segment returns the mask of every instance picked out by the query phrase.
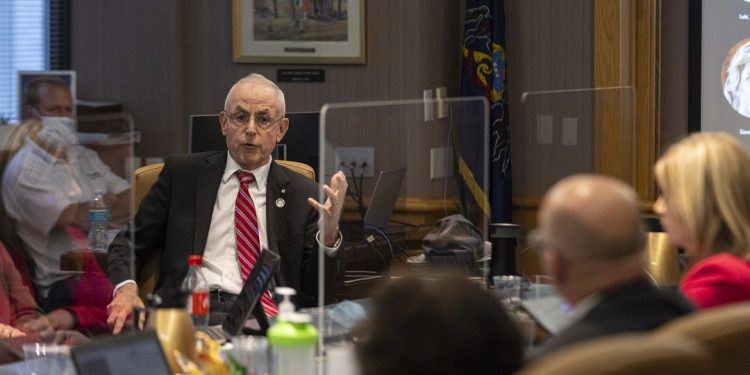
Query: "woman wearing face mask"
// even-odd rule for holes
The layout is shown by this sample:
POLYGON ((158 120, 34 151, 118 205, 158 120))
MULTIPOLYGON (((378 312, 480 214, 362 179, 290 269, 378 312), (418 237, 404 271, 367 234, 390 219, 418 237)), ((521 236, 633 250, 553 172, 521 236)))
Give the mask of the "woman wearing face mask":
POLYGON ((739 142, 728 134, 707 132, 692 135, 674 145, 660 158, 655 167, 655 174, 661 195, 654 205, 654 210, 659 216, 671 244, 684 248, 690 267, 680 284, 680 289, 699 309, 741 301, 750 301, 750 198, 750 155, 739 142))

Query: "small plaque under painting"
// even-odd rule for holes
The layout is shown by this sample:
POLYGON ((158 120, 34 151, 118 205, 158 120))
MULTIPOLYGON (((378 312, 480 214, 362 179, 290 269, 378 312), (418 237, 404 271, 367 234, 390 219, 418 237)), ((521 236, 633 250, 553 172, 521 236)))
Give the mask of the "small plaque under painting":
POLYGON ((277 69, 277 82, 325 82, 325 69, 277 69))

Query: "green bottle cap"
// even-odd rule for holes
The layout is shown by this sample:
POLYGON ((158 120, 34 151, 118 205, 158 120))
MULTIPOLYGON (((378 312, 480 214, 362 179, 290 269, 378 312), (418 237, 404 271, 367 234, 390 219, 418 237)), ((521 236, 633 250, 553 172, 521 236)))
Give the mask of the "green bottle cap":
MULTIPOLYGON (((288 318, 290 314, 284 314, 285 316, 280 318, 273 326, 268 329, 267 335, 269 342, 273 345, 289 347, 298 347, 313 346, 317 343, 318 337, 318 331, 313 325, 308 322, 303 322, 310 319, 302 319, 302 322, 291 321, 297 317, 292 317, 288 321, 282 318, 288 318)), ((301 315, 303 314, 291 313, 295 315, 301 315)))

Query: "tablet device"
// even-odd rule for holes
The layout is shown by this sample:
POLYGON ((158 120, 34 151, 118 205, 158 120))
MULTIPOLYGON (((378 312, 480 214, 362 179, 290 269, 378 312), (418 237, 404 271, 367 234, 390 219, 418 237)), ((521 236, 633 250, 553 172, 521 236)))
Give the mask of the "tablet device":
POLYGON ((148 331, 123 333, 119 335, 97 340, 87 345, 71 347, 71 356, 78 375, 116 375, 139 374, 170 375, 171 371, 155 331, 148 331))
POLYGON ((279 255, 267 249, 263 249, 254 267, 248 277, 237 299, 230 309, 226 318, 222 325, 208 327, 204 331, 213 338, 224 342, 227 338, 241 334, 245 323, 252 314, 259 320, 261 331, 265 331, 269 325, 267 319, 260 303, 260 298, 267 288, 280 264, 280 259, 279 255))

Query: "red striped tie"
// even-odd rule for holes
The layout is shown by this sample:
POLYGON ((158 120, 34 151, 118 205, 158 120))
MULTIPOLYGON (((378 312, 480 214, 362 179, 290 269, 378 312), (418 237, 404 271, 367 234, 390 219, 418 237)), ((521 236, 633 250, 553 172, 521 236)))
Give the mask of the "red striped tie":
MULTIPOLYGON (((260 246, 257 222, 258 222, 253 201, 249 193, 249 184, 254 181, 254 177, 251 173, 240 170, 235 173, 240 182, 240 186, 236 201, 235 210, 235 224, 236 244, 239 267, 243 282, 244 283, 257 261, 260 251, 260 246)), ((261 297, 260 301, 267 316, 273 316, 278 315, 279 311, 276 305, 271 298, 270 292, 266 290, 261 297)))

